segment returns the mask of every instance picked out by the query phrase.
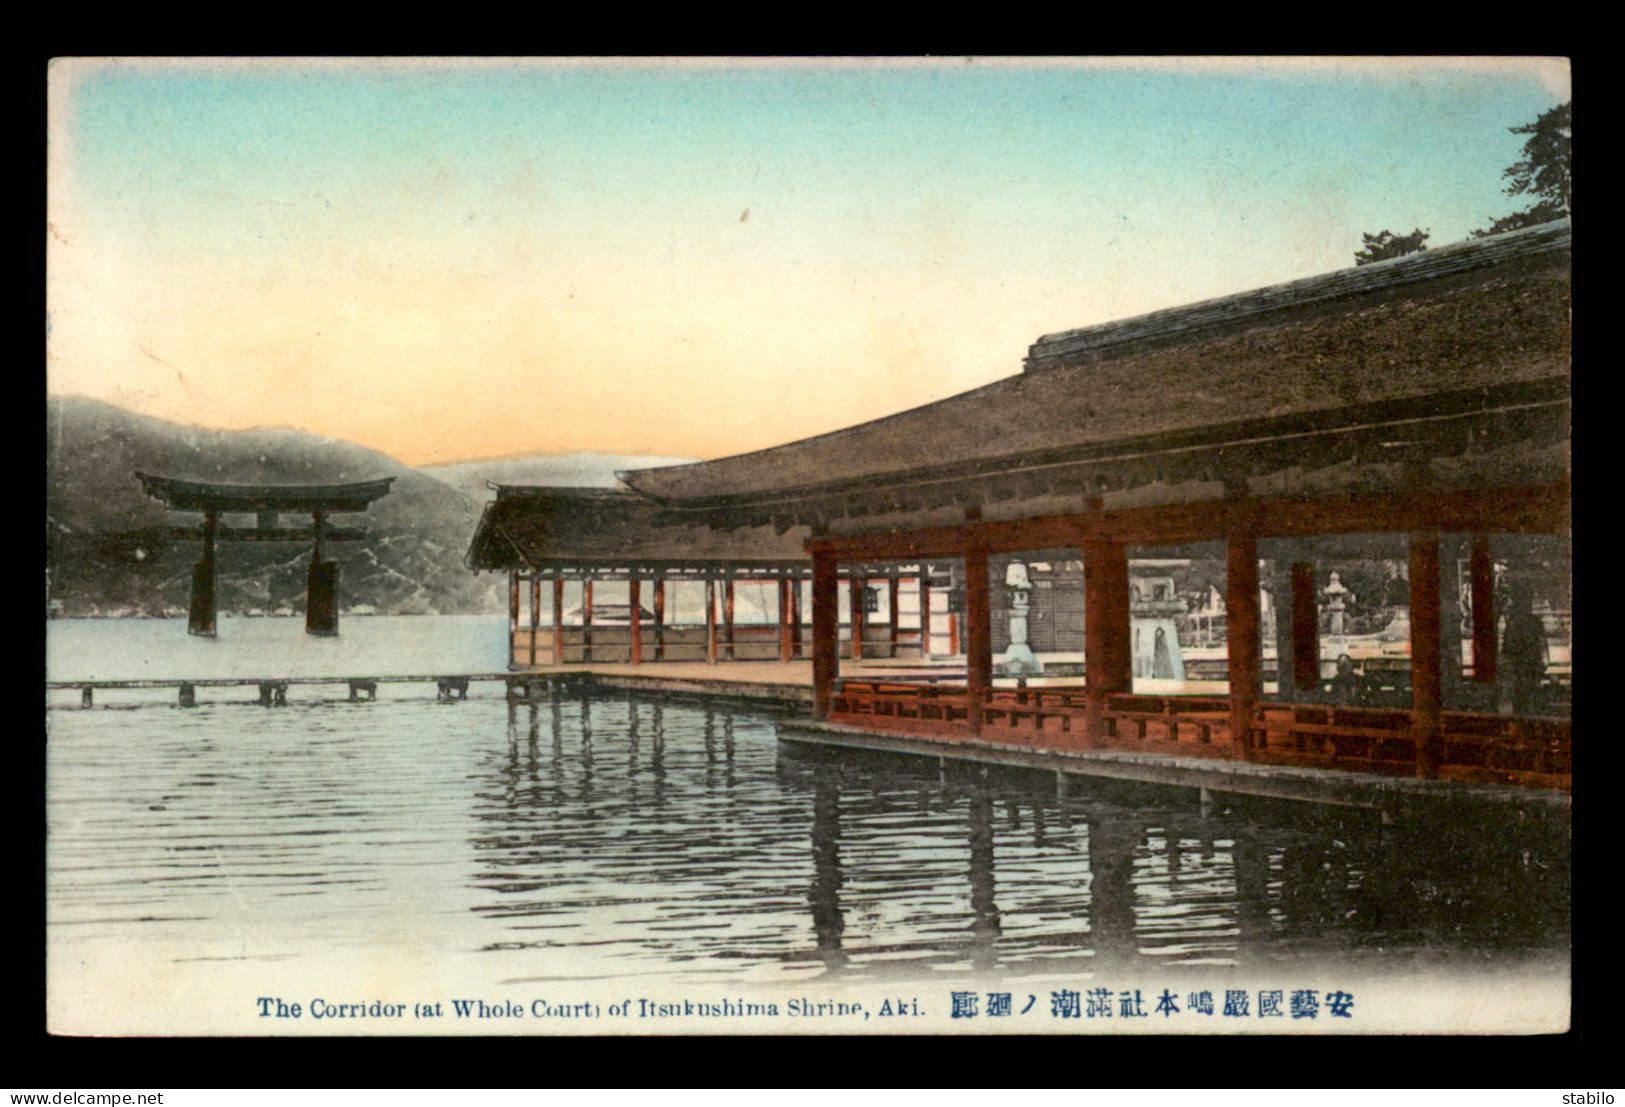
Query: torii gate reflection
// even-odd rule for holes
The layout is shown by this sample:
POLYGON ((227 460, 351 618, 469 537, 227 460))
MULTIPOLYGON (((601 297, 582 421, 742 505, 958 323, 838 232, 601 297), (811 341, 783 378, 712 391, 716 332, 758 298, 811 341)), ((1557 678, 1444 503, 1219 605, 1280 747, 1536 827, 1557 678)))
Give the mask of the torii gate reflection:
POLYGON ((367 532, 361 527, 333 527, 325 521, 330 514, 365 513, 372 502, 388 494, 394 477, 347 484, 307 485, 248 485, 203 483, 134 472, 146 494, 162 501, 172 511, 203 513, 203 526, 172 526, 167 534, 171 540, 203 542, 203 555, 193 569, 188 628, 190 634, 214 637, 217 627, 216 578, 216 542, 313 542, 313 555, 307 576, 306 633, 321 635, 338 634, 337 561, 323 560, 323 542, 361 540, 367 532), (221 527, 219 519, 222 514, 254 514, 258 520, 255 528, 221 527), (279 526, 280 513, 311 514, 314 523, 308 528, 279 526))

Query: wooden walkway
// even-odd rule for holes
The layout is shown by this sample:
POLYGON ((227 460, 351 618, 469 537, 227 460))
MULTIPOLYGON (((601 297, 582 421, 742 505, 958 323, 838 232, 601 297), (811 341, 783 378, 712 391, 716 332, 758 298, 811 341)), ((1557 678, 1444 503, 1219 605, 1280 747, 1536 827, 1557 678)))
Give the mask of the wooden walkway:
POLYGON ((78 691, 80 708, 93 708, 110 698, 102 694, 122 690, 175 689, 178 706, 198 707, 202 689, 253 689, 257 698, 210 697, 208 702, 256 703, 263 706, 288 706, 292 689, 303 687, 317 690, 310 699, 332 701, 335 697, 320 694, 324 689, 343 688, 348 702, 375 702, 380 686, 417 684, 434 687, 438 703, 466 701, 470 687, 484 683, 502 684, 507 699, 523 701, 550 694, 556 688, 578 691, 600 690, 728 700, 802 709, 812 704, 812 692, 806 673, 784 673, 789 666, 736 664, 725 667, 675 663, 662 665, 567 666, 544 671, 406 674, 349 676, 274 676, 182 679, 176 678, 46 681, 47 691, 78 691), (779 680, 762 679, 770 674, 779 680))

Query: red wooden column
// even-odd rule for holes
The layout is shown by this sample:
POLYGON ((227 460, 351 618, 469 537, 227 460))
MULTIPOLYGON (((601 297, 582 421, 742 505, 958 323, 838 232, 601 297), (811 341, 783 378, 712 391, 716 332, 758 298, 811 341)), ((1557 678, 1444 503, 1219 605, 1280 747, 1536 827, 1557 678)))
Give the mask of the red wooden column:
POLYGON ((631 637, 630 646, 630 661, 634 666, 642 663, 641 625, 641 580, 634 574, 629 579, 629 620, 631 637))
POLYGON ((1234 756, 1245 760, 1251 757, 1253 719, 1261 685, 1260 608, 1257 542, 1253 534, 1244 532, 1229 535, 1226 579, 1227 645, 1229 680, 1231 748, 1234 756))
POLYGON ((1419 777, 1436 777, 1439 757, 1438 741, 1441 716, 1441 622, 1439 533, 1419 532, 1411 534, 1409 552, 1411 643, 1412 731, 1416 752, 1416 772, 1419 777))
POLYGON ((967 687, 970 703, 969 713, 972 731, 982 733, 983 708, 992 677, 991 618, 988 551, 985 545, 973 544, 967 548, 964 556, 966 577, 965 590, 965 623, 967 670, 967 687))
POLYGON ((812 657, 815 718, 826 719, 830 712, 835 681, 839 670, 838 594, 837 564, 833 552, 815 552, 813 556, 812 587, 812 657))
POLYGON ((728 576, 724 583, 724 618, 726 649, 726 656, 728 660, 736 660, 735 623, 735 605, 736 583, 732 576, 728 576))
POLYGON ((553 621, 552 625, 553 651, 553 664, 561 666, 564 662, 564 634, 563 617, 564 595, 564 581, 562 573, 555 572, 553 580, 553 621))
POLYGON ((1101 539, 1086 539, 1082 545, 1085 599, 1084 609, 1086 699, 1086 745, 1097 746, 1104 744, 1107 737, 1104 714, 1110 693, 1132 690, 1132 672, 1128 558, 1125 546, 1101 539))
POLYGON ((849 585, 850 655, 855 662, 861 660, 863 653, 864 601, 867 584, 866 578, 856 575, 850 575, 848 581, 849 585))
MULTIPOLYGON (((1296 562, 1291 565, 1291 595, 1290 599, 1293 687, 1299 690, 1315 690, 1320 688, 1320 652, 1318 634, 1318 613, 1315 568, 1312 562, 1296 562)), ((1277 680, 1282 697, 1286 699, 1286 683, 1277 680)))
POLYGON ((802 584, 800 577, 793 574, 791 579, 792 627, 792 655, 798 657, 804 655, 803 640, 803 629, 802 584))
POLYGON ((950 656, 957 656, 960 652, 960 624, 959 615, 950 609, 947 616, 948 628, 948 652, 950 656))
POLYGON ((792 604, 791 593, 794 583, 791 577, 784 575, 779 578, 778 586, 779 654, 780 663, 789 663, 793 658, 793 643, 791 631, 791 620, 792 604))
POLYGON ((529 666, 533 668, 537 665, 537 640, 539 633, 539 610, 541 594, 541 584, 539 575, 532 574, 530 580, 530 612, 529 625, 530 631, 529 654, 529 666))
POLYGON ((517 663, 517 633, 519 626, 521 586, 519 572, 510 570, 509 635, 509 661, 510 665, 517 663))
POLYGON ((1497 654, 1496 613, 1494 607, 1494 570, 1488 535, 1473 535, 1470 560, 1471 599, 1474 683, 1494 683, 1497 676, 1497 654))
POLYGON ((922 659, 929 658, 931 651, 931 594, 929 574, 929 566, 922 563, 919 577, 920 645, 922 659))
POLYGON ((715 580, 707 576, 705 583, 706 630, 706 659, 709 664, 716 664, 718 657, 715 580))
POLYGON ((657 575, 654 581, 654 605, 653 610, 655 659, 659 661, 664 659, 665 587, 666 582, 663 576, 657 575))
POLYGON ((590 662, 592 658, 593 591, 593 579, 589 576, 582 581, 583 592, 582 615, 583 662, 590 662))
POLYGON ((888 577, 889 637, 888 656, 893 658, 897 656, 897 642, 899 626, 899 602, 898 589, 900 577, 894 570, 888 577))

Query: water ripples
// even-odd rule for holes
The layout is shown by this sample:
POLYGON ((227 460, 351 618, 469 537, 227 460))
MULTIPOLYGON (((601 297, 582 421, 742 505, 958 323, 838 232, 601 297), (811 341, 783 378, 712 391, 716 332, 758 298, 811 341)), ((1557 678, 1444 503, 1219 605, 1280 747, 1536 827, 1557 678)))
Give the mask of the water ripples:
POLYGON ((1485 957, 1566 946, 1567 872, 1562 843, 1509 842, 1467 827, 1460 838, 1412 835, 1330 816, 1262 808, 1204 816, 1188 793, 1100 782, 1058 793, 1054 778, 868 755, 797 754, 777 743, 772 718, 748 711, 648 699, 569 697, 532 705, 477 698, 457 705, 308 703, 270 710, 233 705, 51 712, 48 760, 48 924, 54 957, 86 943, 159 942, 178 959, 294 960, 395 943, 473 959, 494 982, 630 977, 771 980, 1092 971, 1102 966, 1261 965, 1317 956, 1485 957))

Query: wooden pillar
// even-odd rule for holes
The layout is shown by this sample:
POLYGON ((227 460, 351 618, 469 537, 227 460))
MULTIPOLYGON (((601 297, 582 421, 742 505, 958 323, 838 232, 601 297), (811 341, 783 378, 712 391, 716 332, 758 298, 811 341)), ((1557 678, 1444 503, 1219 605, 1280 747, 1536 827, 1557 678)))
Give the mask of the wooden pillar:
POLYGON ((1409 553, 1411 639, 1412 731, 1416 752, 1416 772, 1419 777, 1436 777, 1439 757, 1438 743, 1441 711, 1441 625, 1439 536, 1437 532, 1419 532, 1411 535, 1409 553))
POLYGON ((509 607, 509 665, 517 662, 517 631, 519 626, 521 587, 521 575, 515 570, 510 570, 509 607))
MULTIPOLYGON (((1320 656, 1318 636, 1318 612, 1315 567, 1312 562, 1295 562, 1291 567, 1290 611, 1291 615, 1291 671, 1293 675, 1293 687, 1300 690, 1318 689, 1320 685, 1320 656)), ((1283 693, 1287 686, 1280 682, 1283 693)))
POLYGON ((540 576, 531 573, 530 580, 530 615, 529 622, 530 636, 528 656, 528 665, 534 668, 537 664, 537 639, 539 635, 539 611, 541 592, 540 576))
POLYGON ((1256 538, 1250 533, 1232 533, 1228 541, 1227 583, 1227 650, 1229 678, 1231 747, 1234 756, 1245 760, 1251 757, 1251 733, 1261 677, 1259 576, 1256 538))
POLYGON ((804 657, 803 638, 802 582, 800 576, 792 575, 791 581, 792 625, 792 657, 804 657))
POLYGON ((583 661, 589 663, 592 659, 593 585, 593 578, 589 575, 582 580, 582 627, 583 661))
POLYGON ((865 577, 854 574, 849 577, 850 656, 855 662, 862 659, 863 651, 864 602, 867 585, 865 577))
POLYGON ((960 652, 960 624, 959 613, 955 613, 950 609, 947 616, 948 630, 948 655, 957 656, 960 652))
POLYGON ((706 659, 708 664, 717 664, 718 655, 715 583, 714 578, 706 577, 705 584, 706 644, 706 659))
POLYGON ((664 659, 664 638, 666 581, 663 576, 657 575, 654 581, 654 607, 653 605, 655 658, 658 662, 664 659))
POLYGON ((307 578, 306 633, 321 635, 337 635, 339 619, 337 588, 338 562, 324 560, 322 542, 325 523, 325 511, 313 511, 314 548, 307 578))
POLYGON ((630 643, 630 664, 639 665, 642 661, 641 622, 641 582, 635 573, 629 579, 629 622, 631 638, 630 643))
POLYGON ((564 662, 564 634, 563 617, 564 595, 564 581, 562 573, 556 571, 553 578, 553 609, 552 613, 553 649, 553 664, 561 666, 564 662))
POLYGON ((734 577, 730 575, 724 580, 724 622, 726 649, 726 659, 736 660, 735 623, 735 610, 736 582, 734 577))
POLYGON ((889 635, 889 649, 888 656, 893 658, 897 657, 897 642, 899 627, 899 602, 898 589, 900 577, 894 570, 888 577, 889 635))
POLYGON ((974 544, 967 548, 964 556, 966 578, 965 582, 967 682, 970 704, 969 714, 972 730, 979 734, 982 728, 983 708, 992 677, 991 611, 988 572, 988 550, 984 545, 974 544))
POLYGON ((819 552, 813 555, 812 588, 812 657, 815 718, 824 719, 829 716, 835 680, 839 669, 838 594, 837 563, 833 553, 819 552))
POLYGON ((779 658, 782 664, 793 660, 793 643, 791 631, 792 587, 797 586, 789 575, 781 575, 778 583, 779 658))
POLYGON ((203 549, 202 556, 193 569, 189 616, 189 633, 201 636, 215 636, 217 627, 216 608, 216 541, 218 513, 212 509, 205 512, 203 549))
POLYGON ((922 563, 919 577, 920 645, 922 659, 929 658, 931 651, 931 595, 929 566, 922 563))
POLYGON ((1082 543, 1083 566, 1086 699, 1086 743, 1092 746, 1102 745, 1107 737, 1104 714, 1110 694, 1132 690, 1132 671, 1128 560, 1126 547, 1106 540, 1088 539, 1082 543))
MULTIPOLYGON (((1497 651, 1496 614, 1494 606, 1494 569, 1488 535, 1473 535, 1470 560, 1471 600, 1474 683, 1488 684, 1495 682, 1497 675, 1497 651)), ((1413 579, 1412 584, 1412 603, 1415 595, 1413 579)))

